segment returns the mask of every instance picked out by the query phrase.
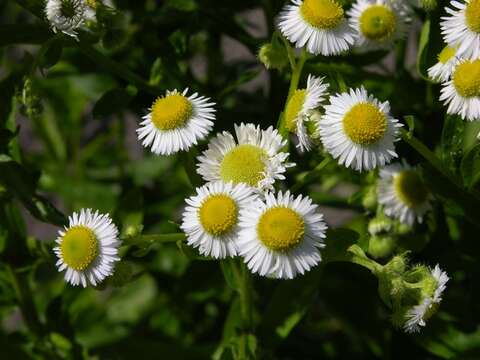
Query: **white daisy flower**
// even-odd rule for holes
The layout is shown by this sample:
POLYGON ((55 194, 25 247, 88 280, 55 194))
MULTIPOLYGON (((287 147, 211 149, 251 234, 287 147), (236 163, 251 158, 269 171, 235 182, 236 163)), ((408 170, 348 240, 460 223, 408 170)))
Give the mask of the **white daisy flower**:
POLYGON ((214 181, 233 182, 234 184, 243 183, 260 190, 270 189, 276 180, 281 180, 285 179, 284 173, 288 167, 294 166, 294 164, 285 162, 290 154, 280 151, 287 143, 272 126, 265 130, 261 130, 259 126, 243 123, 239 126, 235 124, 236 142, 231 133, 224 131, 211 140, 207 149, 198 158, 197 171, 205 181, 214 181))
POLYGON ((357 0, 348 12, 350 26, 357 32, 356 46, 369 50, 390 48, 394 42, 404 37, 407 30, 407 26, 410 21, 410 8, 403 2, 388 0, 357 0))
POLYGON ((187 243, 192 246, 199 249, 200 254, 213 257, 219 259, 236 256, 237 252, 235 241, 239 235, 238 216, 240 211, 248 207, 258 196, 252 192, 253 189, 244 184, 233 185, 231 182, 226 184, 220 181, 209 183, 201 187, 197 188, 197 194, 185 200, 188 205, 185 210, 181 227, 187 236, 187 243))
POLYGON ((358 89, 352 89, 348 92, 341 93, 330 97, 330 104, 325 106, 325 113, 318 125, 320 137, 325 148, 339 163, 360 171, 373 169, 379 166, 383 166, 390 162, 392 158, 397 157, 393 143, 398 139, 400 123, 390 115, 390 106, 388 102, 380 103, 362 87, 358 89))
POLYGON ((442 17, 441 27, 444 40, 449 46, 458 48, 457 53, 460 57, 469 58, 480 58, 480 0, 466 0, 464 3, 454 0, 449 3, 454 9, 447 7, 445 9, 450 16, 442 17))
POLYGON ((458 114, 465 120, 471 121, 480 120, 480 57, 473 60, 461 60, 455 67, 452 75, 452 79, 444 84, 441 90, 440 100, 444 102, 448 106, 447 111, 448 114, 458 114))
POLYGON ((47 18, 51 25, 53 31, 55 32, 59 31, 78 40, 77 34, 77 30, 82 27, 87 19, 87 3, 83 0, 48 0, 45 7, 45 13, 47 18))
POLYGON ((447 45, 442 50, 437 56, 438 62, 434 65, 428 69, 428 74, 431 79, 436 82, 445 82, 449 80, 457 63, 458 63, 459 59, 456 55, 456 49, 447 45))
POLYGON ((140 123, 141 127, 137 129, 138 137, 144 147, 151 147, 151 151, 156 154, 163 155, 170 155, 181 150, 186 151, 193 145, 197 145, 198 141, 205 139, 213 127, 213 122, 215 119, 215 114, 214 103, 209 102, 210 99, 199 95, 195 93, 187 97, 188 88, 181 93, 176 90, 171 91, 167 91, 166 96, 157 98, 150 109, 149 113, 143 117, 144 121, 140 123))
POLYGON ((287 191, 286 193, 278 192, 276 196, 271 193, 267 193, 264 200, 258 200, 246 209, 240 212, 240 223, 241 231, 237 241, 237 249, 250 270, 263 276, 282 279, 291 279, 300 274, 304 274, 321 261, 320 249, 324 247, 324 240, 327 226, 323 220, 323 215, 317 211, 317 207, 309 197, 294 197, 287 191))
POLYGON ((311 141, 307 131, 306 124, 309 121, 313 111, 323 102, 329 85, 323 83, 324 78, 319 78, 309 75, 308 77, 306 89, 297 89, 288 101, 285 112, 285 126, 287 130, 297 135, 298 139, 298 143, 297 147, 302 151, 309 151, 311 148, 311 141))
POLYGON ((279 16, 278 26, 283 35, 289 40, 294 43, 297 48, 306 47, 308 52, 316 55, 321 54, 327 56, 332 55, 336 55, 348 50, 354 43, 354 32, 348 25, 342 5, 335 0, 292 0, 292 4, 286 6, 279 16))
POLYGON ((448 282, 449 278, 445 272, 441 270, 438 263, 430 273, 436 282, 436 286, 432 295, 424 298, 421 304, 412 307, 406 314, 406 321, 404 325, 404 330, 409 333, 413 333, 418 332, 426 325, 426 321, 435 313, 442 299, 442 294, 446 288, 446 283, 448 282))
POLYGON ((58 246, 53 249, 58 259, 56 264, 58 271, 62 271, 66 270, 65 276, 65 280, 69 283, 75 286, 81 284, 84 288, 89 283, 95 286, 113 273, 114 269, 114 263, 120 260, 118 256, 118 248, 120 244, 118 229, 113 223, 108 214, 101 214, 97 211, 94 212, 90 209, 83 209, 78 213, 74 212, 69 218, 69 226, 64 229, 59 231, 59 236, 56 240, 58 246))
POLYGON ((431 208, 429 200, 430 198, 428 189, 424 183, 416 170, 404 162, 403 164, 393 164, 385 167, 380 170, 380 178, 377 185, 378 202, 383 205, 385 214, 390 217, 398 219, 401 222, 411 226, 417 221, 421 224, 424 214, 431 208))

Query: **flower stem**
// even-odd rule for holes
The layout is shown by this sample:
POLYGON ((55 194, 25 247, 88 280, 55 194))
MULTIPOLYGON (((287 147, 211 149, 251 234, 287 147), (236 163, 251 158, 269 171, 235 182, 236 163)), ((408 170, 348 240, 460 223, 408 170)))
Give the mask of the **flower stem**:
POLYGON ((365 252, 357 245, 353 245, 347 250, 350 254, 350 262, 357 264, 366 268, 372 272, 373 274, 377 273, 381 270, 383 266, 366 256, 365 252))

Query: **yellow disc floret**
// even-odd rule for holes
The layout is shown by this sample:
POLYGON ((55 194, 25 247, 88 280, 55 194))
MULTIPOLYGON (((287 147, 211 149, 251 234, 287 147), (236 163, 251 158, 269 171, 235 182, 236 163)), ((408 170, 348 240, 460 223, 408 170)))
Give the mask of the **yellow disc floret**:
POLYGON ((472 0, 466 5, 465 16, 467 25, 470 30, 477 33, 480 33, 480 0, 472 0))
POLYGON ((183 95, 176 93, 175 94, 171 94, 161 98, 157 98, 152 107, 151 114, 151 120, 156 127, 161 130, 170 130, 182 127, 191 116, 193 109, 191 102, 183 95))
POLYGON ((83 226, 76 226, 69 228, 63 237, 60 246, 63 262, 69 267, 75 269, 73 270, 81 271, 85 270, 95 259, 98 253, 98 241, 93 231, 87 227, 83 226))
POLYGON ((452 47, 446 45, 438 55, 437 57, 439 62, 443 64, 447 63, 456 53, 456 49, 452 47))
POLYGON ((236 147, 226 154, 220 165, 220 176, 222 181, 227 182, 231 181, 236 184, 239 183, 245 183, 251 186, 257 186, 258 182, 264 178, 265 164, 267 156, 266 152, 261 148, 257 146, 248 144, 244 144, 236 147))
POLYGON ((346 134, 354 143, 365 146, 374 144, 381 140, 385 133, 387 128, 387 122, 384 114, 378 107, 370 103, 360 103, 353 106, 345 115, 343 121, 343 127, 346 134))
POLYGON ((87 5, 93 9, 96 9, 98 4, 99 0, 86 0, 87 5))
POLYGON ((275 207, 268 210, 261 216, 257 227, 257 231, 260 241, 268 248, 275 251, 286 251, 291 249, 298 245, 302 241, 305 230, 305 225, 303 219, 298 213, 291 209, 286 207, 275 207))
POLYGON ((237 222, 237 216, 238 210, 235 201, 229 196, 222 194, 218 194, 216 195, 212 195, 203 202, 199 210, 199 216, 200 222, 205 230, 207 232, 213 235, 220 236, 230 231, 237 222))
POLYGON ((466 98, 473 97, 480 97, 480 59, 472 61, 466 61, 459 65, 457 67, 453 75, 453 83, 456 90, 461 96, 466 98))
POLYGON ((336 0, 305 0, 300 7, 300 11, 302 16, 306 22, 315 27, 322 29, 331 29, 337 27, 343 19, 344 11, 341 5, 336 0))
POLYGON ((413 170, 405 170, 394 176, 394 185, 395 191, 400 200, 406 205, 411 208, 414 208, 422 204, 427 200, 428 196, 428 190, 418 173, 413 170))
POLYGON ((306 89, 297 89, 294 93, 289 100, 285 112, 285 126, 287 130, 291 132, 295 132, 297 127, 296 121, 298 113, 300 112, 304 103, 306 94, 306 89))
POLYGON ((390 38, 395 33, 396 27, 396 17, 394 12, 388 7, 381 5, 373 5, 364 10, 359 19, 361 33, 367 38, 373 40, 382 41, 390 38))

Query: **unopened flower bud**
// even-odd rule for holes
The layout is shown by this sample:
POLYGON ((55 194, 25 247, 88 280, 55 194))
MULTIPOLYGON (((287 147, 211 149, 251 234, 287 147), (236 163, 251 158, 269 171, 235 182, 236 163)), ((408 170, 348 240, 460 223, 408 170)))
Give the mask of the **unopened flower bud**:
POLYGON ((280 70, 287 65, 288 59, 285 48, 281 45, 274 42, 272 43, 268 43, 263 45, 260 49, 258 55, 259 60, 264 64, 267 69, 276 69, 280 70))

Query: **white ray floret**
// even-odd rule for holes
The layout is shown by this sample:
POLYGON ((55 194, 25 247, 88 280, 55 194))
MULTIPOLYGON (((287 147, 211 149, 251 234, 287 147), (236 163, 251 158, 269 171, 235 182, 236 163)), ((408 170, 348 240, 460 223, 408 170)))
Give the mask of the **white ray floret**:
POLYGON ((399 129, 402 125, 390 115, 390 106, 388 101, 382 103, 367 93, 368 92, 362 87, 358 89, 351 89, 347 92, 331 96, 329 100, 331 104, 325 105, 325 113, 318 125, 320 137, 325 149, 341 164, 359 171, 370 170, 388 163, 397 156, 395 151, 394 142, 398 140, 399 134, 399 129))
POLYGON ((187 236, 187 243, 195 248, 198 248, 200 254, 213 257, 219 259, 236 256, 237 250, 235 242, 239 235, 239 231, 238 220, 239 212, 246 208, 257 198, 257 194, 253 192, 253 189, 242 183, 235 185, 231 183, 225 183, 218 181, 200 187, 196 189, 197 194, 185 200, 187 205, 183 214, 183 221, 181 227, 187 236))
POLYGON ((426 296, 420 304, 413 307, 407 312, 404 327, 405 332, 410 333, 415 333, 420 331, 422 327, 426 327, 426 321, 436 310, 442 299, 442 295, 446 288, 446 284, 449 279, 448 275, 440 269, 438 263, 431 272, 432 277, 437 281, 437 285, 432 296, 426 296))
POLYGON ((176 89, 172 91, 167 91, 166 96, 157 98, 137 130, 138 137, 144 147, 150 147, 152 152, 159 155, 169 155, 190 149, 193 145, 197 145, 198 141, 205 139, 213 127, 213 122, 215 119, 215 114, 214 103, 210 102, 210 99, 199 95, 197 93, 187 96, 188 88, 180 93, 176 89))
POLYGON ((308 151, 311 149, 312 143, 311 139, 308 133, 307 123, 309 122, 313 111, 318 108, 325 99, 326 93, 327 95, 328 84, 323 83, 324 78, 320 78, 309 75, 307 81, 307 85, 306 89, 297 89, 288 101, 285 113, 285 126, 290 132, 295 133, 298 139, 297 147, 302 151, 308 151))
POLYGON ((457 55, 463 58, 476 58, 480 57, 480 0, 467 0, 464 2, 454 0, 450 2, 450 7, 444 8, 449 16, 442 17, 441 26, 442 33, 445 43, 454 48, 457 48, 457 55))
POLYGON ((225 131, 219 134, 209 142, 208 147, 198 158, 197 171, 205 181, 218 181, 238 183, 243 183, 260 190, 270 189, 276 180, 281 180, 285 179, 284 173, 288 167, 295 166, 287 161, 289 154, 281 151, 287 142, 282 138, 278 131, 271 126, 265 130, 261 130, 259 126, 243 123, 235 126, 236 141, 231 133, 225 131))
POLYGON ((342 5, 335 0, 292 0, 292 4, 286 5, 279 17, 278 26, 283 35, 293 43, 297 48, 301 48, 305 46, 308 52, 316 55, 320 54, 325 56, 336 55, 346 51, 354 44, 354 32, 348 25, 342 5))
POLYGON ((322 260, 320 250, 325 246, 324 242, 327 226, 323 220, 323 215, 318 212, 317 207, 309 197, 293 197, 288 191, 284 193, 267 193, 264 199, 259 199, 248 208, 240 213, 240 223, 241 231, 237 241, 238 251, 251 271, 262 276, 283 279, 291 279, 310 270, 322 260))
POLYGON ((416 221, 420 223, 423 221, 423 217, 426 212, 431 209, 430 200, 430 196, 427 188, 416 170, 405 162, 402 164, 394 164, 386 166, 380 170, 380 178, 377 185, 378 202, 383 206, 385 214, 390 217, 398 219, 401 222, 412 226, 416 221))
POLYGON ((113 224, 111 219, 108 214, 101 214, 97 211, 94 212, 90 209, 83 209, 78 213, 74 212, 69 218, 69 226, 59 231, 59 235, 56 240, 57 246, 53 249, 58 259, 56 265, 59 271, 65 271, 65 280, 72 285, 81 285, 85 287, 89 284, 95 286, 113 273, 115 263, 120 260, 118 253, 118 249, 120 245, 119 235, 117 227, 113 224))
POLYGON ((440 100, 444 102, 448 106, 447 111, 448 114, 458 114, 465 120, 471 121, 480 120, 480 57, 472 60, 464 59, 459 61, 454 68, 452 75, 452 79, 442 85, 440 100))
POLYGON ((386 49, 391 48, 395 41, 404 38, 408 29, 408 25, 411 21, 410 14, 411 11, 405 2, 390 0, 357 0, 348 12, 349 18, 349 24, 356 33, 356 46, 366 50, 386 49))

